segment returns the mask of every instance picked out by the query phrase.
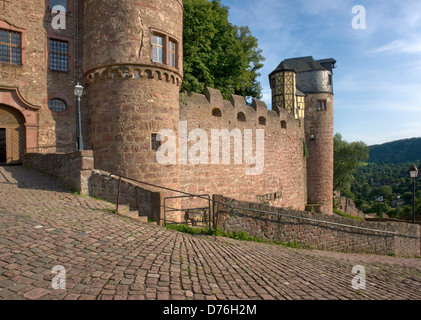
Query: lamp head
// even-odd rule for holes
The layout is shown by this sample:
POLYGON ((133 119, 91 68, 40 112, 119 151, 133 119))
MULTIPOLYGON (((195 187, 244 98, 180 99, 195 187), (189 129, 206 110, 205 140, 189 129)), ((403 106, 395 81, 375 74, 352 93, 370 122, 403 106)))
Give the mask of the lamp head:
POLYGON ((78 83, 75 87, 74 91, 75 95, 76 96, 80 98, 81 97, 83 93, 84 87, 82 86, 78 83))
POLYGON ((414 165, 410 170, 410 174, 411 178, 416 179, 418 176, 418 170, 416 166, 414 165))

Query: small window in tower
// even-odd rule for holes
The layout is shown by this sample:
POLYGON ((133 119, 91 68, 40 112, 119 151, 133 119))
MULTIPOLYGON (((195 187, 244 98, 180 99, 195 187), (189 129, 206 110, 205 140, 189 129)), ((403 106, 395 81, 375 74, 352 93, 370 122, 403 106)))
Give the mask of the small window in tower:
POLYGON ((162 143, 161 139, 157 137, 161 137, 158 135, 160 134, 154 133, 152 134, 151 135, 151 149, 154 151, 158 151, 158 150, 162 143))
POLYGON ((332 85, 332 75, 328 75, 328 84, 331 85, 332 85))
POLYGON ((286 129, 287 127, 287 122, 283 120, 282 122, 281 120, 281 127, 282 129, 286 129))
POLYGON ((320 111, 326 111, 327 109, 327 101, 325 100, 318 100, 317 103, 317 110, 320 111))
POLYGON ((246 117, 244 113, 243 112, 239 112, 237 115, 237 120, 241 122, 245 122, 246 121, 246 117))
POLYGON ((69 43, 66 41, 59 40, 55 39, 50 39, 50 69, 56 71, 68 71, 68 63, 69 47, 69 43))
POLYGON ((2 29, 0 29, 0 62, 12 64, 21 65, 22 62, 21 33, 2 29))
POLYGON ((258 121, 259 119, 259 125, 264 125, 265 127, 266 123, 266 118, 264 117, 259 117, 258 121))
POLYGON ((222 117, 222 113, 220 109, 216 108, 215 107, 212 111, 212 116, 218 117, 222 117))
POLYGON ((170 40, 169 41, 168 58, 168 65, 172 67, 176 67, 176 43, 170 40))
POLYGON ((48 105, 49 109, 54 112, 63 112, 67 110, 67 106, 65 102, 63 100, 59 99, 51 99, 50 101, 49 99, 48 105))
POLYGON ((67 12, 67 8, 68 4, 67 5, 67 0, 50 0, 50 9, 51 9, 55 6, 60 5, 64 7, 66 12, 67 12))
POLYGON ((162 36, 154 35, 153 36, 153 60, 154 62, 163 63, 163 57, 164 39, 162 36))

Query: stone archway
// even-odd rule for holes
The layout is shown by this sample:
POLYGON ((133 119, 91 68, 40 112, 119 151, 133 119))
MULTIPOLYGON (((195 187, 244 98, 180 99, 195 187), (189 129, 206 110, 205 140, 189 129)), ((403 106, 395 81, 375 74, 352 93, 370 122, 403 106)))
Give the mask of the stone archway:
POLYGON ((22 114, 17 110, 9 106, 0 104, 0 162, 3 164, 8 164, 21 163, 26 144, 25 133, 25 120, 22 114))
POLYGON ((33 149, 37 147, 38 118, 37 113, 40 107, 35 106, 25 101, 20 94, 18 88, 10 88, 0 87, 0 164, 10 164, 21 163, 25 150, 33 149))

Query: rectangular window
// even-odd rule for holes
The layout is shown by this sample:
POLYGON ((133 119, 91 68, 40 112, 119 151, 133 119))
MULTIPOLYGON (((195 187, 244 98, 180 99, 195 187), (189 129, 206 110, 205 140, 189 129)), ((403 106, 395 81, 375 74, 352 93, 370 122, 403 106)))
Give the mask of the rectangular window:
POLYGON ((50 68, 51 70, 60 71, 68 71, 68 61, 69 49, 69 45, 67 41, 56 40, 54 39, 50 39, 50 68))
POLYGON ((0 29, 0 62, 8 63, 12 64, 21 65, 22 63, 22 49, 21 44, 22 40, 21 33, 2 29, 0 29))
POLYGON ((155 35, 153 35, 153 60, 154 62, 163 63, 163 43, 164 45, 163 37, 155 35))
POLYGON ((317 103, 317 110, 320 111, 326 111, 327 109, 327 101, 325 100, 318 100, 317 103))
POLYGON ((50 0, 50 8, 51 10, 54 6, 59 5, 63 6, 65 9, 67 13, 67 0, 50 0))
POLYGON ((154 133, 152 134, 151 135, 151 149, 154 151, 158 151, 158 150, 162 143, 162 141, 158 141, 159 134, 155 133, 154 133))
POLYGON ((169 57, 168 65, 172 67, 175 67, 176 51, 176 46, 175 42, 174 42, 170 40, 169 43, 168 57, 169 57))

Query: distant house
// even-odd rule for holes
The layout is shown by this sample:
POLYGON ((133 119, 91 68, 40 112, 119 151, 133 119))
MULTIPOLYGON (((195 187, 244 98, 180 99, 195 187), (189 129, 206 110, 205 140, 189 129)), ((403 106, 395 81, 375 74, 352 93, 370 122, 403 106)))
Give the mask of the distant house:
POLYGON ((381 196, 378 195, 374 197, 375 202, 383 202, 384 200, 384 198, 385 197, 381 196))
POLYGON ((396 199, 391 202, 391 207, 394 208, 399 207, 405 204, 405 200, 403 199, 396 199))

